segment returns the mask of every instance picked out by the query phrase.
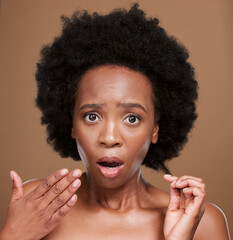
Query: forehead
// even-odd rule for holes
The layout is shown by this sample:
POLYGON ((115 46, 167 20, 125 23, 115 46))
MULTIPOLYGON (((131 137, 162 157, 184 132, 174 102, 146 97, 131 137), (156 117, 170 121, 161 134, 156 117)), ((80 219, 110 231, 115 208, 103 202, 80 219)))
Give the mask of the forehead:
POLYGON ((130 101, 140 101, 145 103, 143 104, 150 105, 152 102, 152 98, 153 94, 151 84, 149 79, 143 74, 139 72, 130 69, 126 67, 118 66, 101 66, 89 70, 83 75, 79 82, 78 90, 77 95, 77 99, 79 102, 96 100, 97 99, 100 101, 130 101))

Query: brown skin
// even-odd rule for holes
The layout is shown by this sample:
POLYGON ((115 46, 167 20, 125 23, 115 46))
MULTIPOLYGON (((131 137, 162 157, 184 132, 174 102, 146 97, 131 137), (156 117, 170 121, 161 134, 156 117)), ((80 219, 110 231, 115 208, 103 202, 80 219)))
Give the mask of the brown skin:
POLYGON ((204 203, 205 195, 205 185, 201 179, 190 176, 184 176, 180 177, 165 175, 164 179, 170 183, 170 194, 164 192, 151 185, 144 180, 141 173, 141 165, 151 143, 156 144, 158 137, 159 127, 154 118, 153 92, 149 81, 143 74, 123 67, 103 66, 88 71, 82 78, 80 82, 74 111, 73 126, 71 134, 76 141, 79 153, 87 170, 80 178, 81 186, 72 187, 72 183, 79 177, 80 173, 74 177, 66 172, 62 177, 60 171, 48 179, 51 186, 47 186, 42 180, 26 183, 23 190, 20 177, 13 171, 14 186, 12 198, 9 207, 5 225, 0 235, 0 239, 39 239, 43 237, 47 240, 74 239, 130 239, 153 239, 180 240, 201 239, 222 240, 229 239, 226 222, 220 210, 212 205, 204 203), (96 164, 97 160, 105 156, 117 157, 124 162, 122 171, 115 178, 108 178, 101 175, 96 164), (75 191, 78 196, 78 202, 76 197, 72 197, 75 191), (184 196, 181 200, 181 190, 184 196), (60 203, 62 198, 64 206, 60 203), (59 200, 55 200, 59 196, 59 200))

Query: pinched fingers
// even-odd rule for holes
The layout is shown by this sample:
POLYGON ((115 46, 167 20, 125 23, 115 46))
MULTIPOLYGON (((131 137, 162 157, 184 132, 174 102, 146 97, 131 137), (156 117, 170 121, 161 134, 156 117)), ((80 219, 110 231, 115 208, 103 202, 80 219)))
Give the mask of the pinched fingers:
POLYGON ((170 190, 171 195, 170 198, 170 205, 173 210, 176 207, 178 210, 179 204, 179 200, 180 202, 181 197, 179 194, 179 190, 183 191, 183 195, 185 200, 185 207, 187 207, 191 201, 198 209, 202 204, 203 204, 205 196, 206 188, 204 181, 200 178, 195 177, 191 176, 182 176, 180 177, 168 175, 164 175, 164 179, 170 182, 171 189, 170 190), (176 192, 171 190, 176 188, 176 192))
POLYGON ((197 207, 203 203, 206 193, 206 186, 202 179, 188 176, 183 176, 179 178, 171 184, 173 188, 177 188, 182 190, 185 201, 185 207, 187 207, 193 200, 193 202, 197 207))
POLYGON ((186 177, 182 177, 178 178, 173 182, 172 183, 172 187, 182 189, 188 187, 196 187, 200 189, 204 194, 206 190, 206 186, 204 182, 203 181, 203 180, 192 177, 188 177, 190 176, 186 177))
POLYGON ((173 177, 165 174, 164 179, 170 182, 170 199, 166 216, 164 230, 165 236, 169 236, 169 238, 176 239, 192 239, 196 228, 204 212, 205 186, 204 182, 200 178, 196 178, 191 176, 173 177))
POLYGON ((185 201, 185 209, 186 213, 198 216, 204 212, 204 203, 206 192, 206 186, 203 180, 202 179, 188 176, 183 176, 179 178, 178 179, 170 185, 175 188, 182 189, 183 194, 185 201))
POLYGON ((206 191, 206 186, 203 180, 200 178, 195 177, 191 176, 183 176, 179 177, 170 175, 164 175, 164 179, 171 183, 171 187, 173 188, 177 188, 182 190, 183 189, 189 187, 195 187, 200 188, 200 189, 204 194, 206 191))

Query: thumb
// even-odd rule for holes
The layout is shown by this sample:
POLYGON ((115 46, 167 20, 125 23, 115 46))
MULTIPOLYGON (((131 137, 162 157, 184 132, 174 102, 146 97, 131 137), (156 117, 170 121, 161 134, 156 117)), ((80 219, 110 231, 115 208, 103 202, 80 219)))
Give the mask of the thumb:
POLYGON ((168 174, 163 175, 164 179, 170 183, 170 191, 169 198, 168 211, 175 211, 179 210, 181 201, 181 193, 179 189, 173 187, 173 182, 177 180, 178 178, 177 176, 173 176, 168 174))
POLYGON ((173 184, 170 184, 170 196, 168 208, 168 211, 175 211, 179 210, 181 201, 181 193, 179 189, 175 188, 174 189, 171 185, 173 184))
POLYGON ((11 171, 10 174, 11 177, 13 182, 12 190, 12 194, 10 202, 14 202, 14 201, 19 199, 23 197, 23 186, 22 181, 20 177, 15 171, 11 171))

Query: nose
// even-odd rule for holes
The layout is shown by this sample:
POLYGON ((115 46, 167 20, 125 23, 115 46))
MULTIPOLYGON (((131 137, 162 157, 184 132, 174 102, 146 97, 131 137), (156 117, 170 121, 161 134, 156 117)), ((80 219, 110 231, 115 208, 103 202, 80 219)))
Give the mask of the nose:
POLYGON ((104 124, 103 125, 99 138, 99 142, 102 146, 107 147, 120 147, 122 144, 122 140, 119 127, 115 122, 111 121, 112 122, 108 122, 104 124))

